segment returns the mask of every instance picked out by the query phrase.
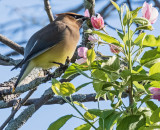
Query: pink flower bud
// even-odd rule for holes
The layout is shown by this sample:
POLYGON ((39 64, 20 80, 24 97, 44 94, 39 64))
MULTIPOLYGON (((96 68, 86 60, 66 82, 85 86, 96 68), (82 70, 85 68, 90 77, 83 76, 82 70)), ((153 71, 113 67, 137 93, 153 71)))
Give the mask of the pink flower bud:
POLYGON ((84 13, 85 18, 86 17, 90 17, 90 14, 88 9, 86 9, 84 13))
POLYGON ((154 95, 151 95, 151 98, 154 99, 158 99, 159 102, 160 100, 160 88, 156 88, 153 87, 149 88, 149 91, 152 92, 150 93, 154 95))
POLYGON ((92 16, 91 19, 92 26, 97 29, 101 29, 104 28, 104 22, 103 17, 99 14, 96 15, 98 16, 92 16))
POLYGON ((87 58, 81 58, 77 60, 76 59, 75 63, 80 64, 86 63, 87 62, 87 58))
POLYGON ((120 47, 117 46, 113 44, 109 44, 111 52, 115 54, 118 54, 120 51, 120 47))
POLYGON ((95 43, 99 41, 99 39, 98 35, 94 34, 95 35, 89 35, 88 39, 91 43, 95 43))
POLYGON ((79 47, 78 50, 78 56, 83 58, 87 58, 87 54, 88 48, 84 47, 79 47))
POLYGON ((143 17, 149 20, 151 24, 155 23, 157 19, 159 14, 157 9, 153 7, 152 8, 152 4, 148 4, 147 2, 144 2, 142 9, 142 17, 143 17))

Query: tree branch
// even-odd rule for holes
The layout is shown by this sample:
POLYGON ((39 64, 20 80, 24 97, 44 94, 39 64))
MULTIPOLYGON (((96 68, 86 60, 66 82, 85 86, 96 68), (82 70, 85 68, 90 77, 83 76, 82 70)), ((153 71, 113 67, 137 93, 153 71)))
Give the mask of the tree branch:
POLYGON ((23 55, 24 55, 24 48, 22 47, 18 44, 10 40, 4 36, 0 34, 0 42, 1 42, 8 46, 19 53, 23 55))
MULTIPOLYGON (((90 94, 78 94, 72 95, 72 97, 73 101, 84 102, 96 102, 97 100, 95 99, 96 95, 96 93, 92 93, 90 94)), ((66 103, 61 96, 56 96, 54 97, 53 97, 44 104, 45 105, 49 105, 58 104, 62 105, 66 103)), ((0 109, 12 107, 14 104, 14 102, 17 100, 13 100, 9 102, 8 103, 3 101, 0 101, 0 109)), ((26 101, 26 103, 22 106, 28 106, 34 104, 40 100, 40 98, 33 98, 35 99, 30 99, 26 101)), ((126 98, 128 94, 127 93, 123 93, 122 96, 122 98, 126 98)), ((100 98, 100 100, 104 100, 104 98, 100 98)), ((69 99, 71 98, 67 97, 68 100, 71 100, 69 99)))
POLYGON ((48 17, 51 23, 52 21, 53 23, 54 19, 51 9, 51 7, 49 1, 49 0, 44 0, 45 9, 47 13, 48 17))
POLYGON ((9 66, 14 66, 18 64, 21 60, 15 60, 6 56, 0 54, 0 65, 9 66))
POLYGON ((13 119, 16 113, 21 107, 22 106, 25 104, 28 99, 33 93, 36 89, 32 89, 34 90, 30 90, 28 94, 26 95, 22 101, 17 100, 19 101, 18 102, 16 101, 17 102, 15 108, 13 106, 13 110, 10 115, 2 125, 0 128, 0 130, 4 130, 3 129, 8 123, 11 119, 13 119))

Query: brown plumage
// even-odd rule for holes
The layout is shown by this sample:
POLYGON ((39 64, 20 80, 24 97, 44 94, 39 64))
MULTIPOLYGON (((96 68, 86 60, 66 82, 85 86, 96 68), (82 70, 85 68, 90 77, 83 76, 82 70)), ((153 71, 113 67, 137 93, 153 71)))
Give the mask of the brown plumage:
POLYGON ((45 69, 50 68, 54 66, 58 66, 52 62, 56 62, 64 64, 67 58, 67 57, 72 58, 73 55, 76 48, 77 42, 78 44, 80 33, 79 35, 79 30, 84 20, 88 19, 88 18, 78 14, 70 12, 67 13, 57 14, 57 17, 54 22, 51 23, 46 26, 34 34, 33 35, 29 40, 26 46, 24 53, 24 58, 18 65, 13 68, 14 69, 22 66, 22 68, 19 76, 15 84, 15 88, 32 70, 35 67, 40 67, 45 69))

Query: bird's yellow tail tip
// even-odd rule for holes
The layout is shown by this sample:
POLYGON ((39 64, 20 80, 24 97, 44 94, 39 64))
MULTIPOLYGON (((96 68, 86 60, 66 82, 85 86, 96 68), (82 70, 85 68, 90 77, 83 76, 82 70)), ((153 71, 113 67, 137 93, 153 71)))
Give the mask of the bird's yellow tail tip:
POLYGON ((12 88, 12 93, 16 92, 15 91, 15 87, 12 88))

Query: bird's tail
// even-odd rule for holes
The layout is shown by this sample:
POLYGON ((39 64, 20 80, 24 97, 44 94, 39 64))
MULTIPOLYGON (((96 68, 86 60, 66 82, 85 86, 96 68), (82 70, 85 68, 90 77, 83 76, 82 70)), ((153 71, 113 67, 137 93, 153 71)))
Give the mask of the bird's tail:
POLYGON ((30 61, 28 62, 23 65, 18 78, 14 86, 13 91, 14 91, 18 84, 31 72, 34 67, 34 65, 32 61, 30 61))

